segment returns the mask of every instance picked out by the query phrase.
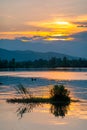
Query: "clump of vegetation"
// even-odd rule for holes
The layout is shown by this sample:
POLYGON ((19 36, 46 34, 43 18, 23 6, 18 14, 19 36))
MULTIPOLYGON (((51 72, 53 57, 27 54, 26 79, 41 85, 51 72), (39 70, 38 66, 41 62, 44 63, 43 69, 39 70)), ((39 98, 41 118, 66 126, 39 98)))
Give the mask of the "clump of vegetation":
POLYGON ((61 103, 68 104, 66 103, 71 101, 70 100, 69 94, 70 92, 66 89, 64 85, 54 85, 52 89, 50 91, 50 95, 52 95, 48 98, 41 98, 33 97, 33 96, 29 89, 25 88, 24 86, 20 84, 21 85, 19 85, 16 87, 15 88, 17 92, 20 96, 20 98, 9 99, 6 101, 11 102, 16 103, 14 102, 21 103, 52 103, 50 104, 57 103, 61 103))
POLYGON ((70 91, 67 90, 64 85, 54 85, 54 87, 50 90, 51 100, 55 101, 56 102, 69 101, 70 101, 70 96, 69 98, 70 91))
POLYGON ((78 102, 78 100, 75 100, 75 101, 71 99, 69 95, 70 93, 71 92, 67 89, 66 89, 64 85, 54 85, 52 89, 51 89, 49 93, 50 93, 50 97, 49 98, 45 98, 35 97, 33 95, 29 89, 24 87, 24 86, 20 84, 20 86, 19 84, 16 88, 15 86, 16 93, 17 91, 18 97, 16 98, 8 99, 7 102, 12 103, 20 103, 25 106, 19 108, 17 111, 17 115, 21 117, 19 118, 22 118, 24 113, 29 112, 31 112, 33 109, 34 108, 44 103, 49 104, 51 105, 50 110, 50 111, 54 116, 59 117, 59 116, 63 117, 67 114, 69 107, 70 103, 73 102, 78 102), (19 97, 21 98, 18 98, 19 97))

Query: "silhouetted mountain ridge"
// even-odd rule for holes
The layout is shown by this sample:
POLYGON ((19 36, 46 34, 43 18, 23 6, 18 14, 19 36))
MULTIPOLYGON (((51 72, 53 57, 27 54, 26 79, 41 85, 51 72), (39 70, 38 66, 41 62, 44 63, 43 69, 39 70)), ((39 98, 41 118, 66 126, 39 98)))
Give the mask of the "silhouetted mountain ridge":
POLYGON ((35 52, 30 50, 22 51, 16 50, 14 51, 2 49, 0 47, 0 58, 3 59, 10 60, 14 58, 15 58, 16 61, 25 61, 32 60, 30 61, 41 59, 46 59, 47 60, 53 57, 59 58, 63 59, 62 58, 66 57, 70 59, 77 59, 77 57, 75 57, 67 55, 54 52, 35 52))

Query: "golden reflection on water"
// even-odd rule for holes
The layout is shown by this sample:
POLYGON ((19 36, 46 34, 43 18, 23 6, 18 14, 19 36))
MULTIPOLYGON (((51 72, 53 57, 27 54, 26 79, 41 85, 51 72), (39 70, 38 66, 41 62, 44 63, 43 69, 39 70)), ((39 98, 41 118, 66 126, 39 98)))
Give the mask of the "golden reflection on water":
POLYGON ((53 80, 87 80, 87 72, 75 72, 69 71, 71 72, 67 71, 67 69, 64 71, 35 71, 37 72, 33 71, 29 71, 28 73, 28 71, 24 72, 26 71, 22 72, 24 71, 18 72, 2 72, 1 71, 0 76, 7 76, 22 77, 27 77, 31 78, 32 77, 43 78, 53 80))
POLYGON ((44 129, 48 130, 48 127, 56 130, 58 129, 62 130, 63 129, 68 130, 72 130, 76 128, 76 130, 79 126, 80 124, 80 129, 78 130, 82 130, 83 126, 82 128, 83 124, 85 129, 86 128, 87 112, 87 102, 85 103, 77 102, 79 103, 74 102, 72 103, 68 106, 60 106, 58 107, 52 106, 52 104, 17 104, 9 104, 4 101, 0 101, 0 126, 1 130, 16 130, 14 129, 20 130, 24 130, 24 129, 26 126, 26 130, 32 129, 30 130, 36 130, 38 128, 40 130, 44 130, 44 129), (81 122, 85 122, 83 123, 81 125, 81 122), (63 127, 65 128, 60 128, 63 127))
POLYGON ((87 119, 87 101, 83 102, 78 102, 76 103, 72 102, 70 106, 70 111, 68 112, 68 116, 70 116, 74 118, 75 117, 81 119, 87 119))
MULTIPOLYGON (((69 104, 64 106, 52 104, 9 104, 4 101, 8 98, 14 98, 15 96, 19 96, 14 91, 12 88, 13 87, 9 85, 5 86, 4 83, 1 87, 0 85, 0 130, 25 130, 23 129, 30 130, 37 130, 35 129, 42 130, 49 130, 47 129, 54 130, 52 129, 59 130, 57 129, 64 130, 75 130, 77 129, 82 130, 83 128, 87 129, 87 100, 82 100, 81 98, 81 102, 73 102, 69 104)), ((65 79, 71 80, 72 79, 84 80, 86 79, 87 81, 87 72, 80 72, 82 73, 76 72, 65 72, 65 75, 64 72, 57 72, 51 71, 49 72, 6 72, 1 72, 0 75, 2 76, 9 75, 10 78, 10 76, 21 77, 39 77, 43 78, 52 79, 56 78, 59 81, 58 79, 64 78, 65 79)), ((49 97, 49 93, 50 89, 52 86, 48 86, 34 88, 30 88, 31 91, 34 92, 34 96, 45 97, 49 97)), ((70 90, 71 94, 70 96, 74 99, 77 99, 76 88, 78 86, 73 86, 71 87, 68 83, 66 87, 70 90)), ((80 88, 81 93, 84 94, 83 91, 82 92, 80 88)), ((82 88, 84 87, 83 85, 82 88)))
POLYGON ((62 117, 60 118, 68 117, 78 119, 85 119, 86 121, 87 117, 87 103, 83 103, 82 101, 82 103, 78 102, 79 103, 73 102, 70 104, 65 105, 57 104, 40 104, 36 103, 36 104, 34 103, 24 104, 20 104, 16 105, 18 106, 16 110, 15 109, 16 113, 16 114, 18 118, 19 119, 23 118, 25 114, 34 113, 44 114, 44 113, 48 115, 50 114, 51 115, 49 116, 54 115, 54 117, 62 117))
MULTIPOLYGON (((22 118, 25 113, 35 112, 51 114, 52 115, 54 115, 54 117, 64 117, 68 116, 74 118, 83 119, 87 119, 87 101, 85 100, 81 100, 81 102, 73 102, 69 104, 63 104, 65 105, 57 104, 32 104, 34 103, 26 104, 18 104, 18 109, 16 110, 17 114, 18 117, 19 115, 19 118, 22 118)), ((37 89, 34 88, 30 88, 30 92, 31 90, 34 94, 33 96, 43 97, 45 98, 46 96, 46 98, 50 96, 49 93, 49 92, 52 87, 52 85, 48 86, 40 87, 35 88, 37 89)), ((16 92, 12 90, 14 89, 10 90, 9 88, 9 86, 3 86, 3 89, 2 88, 1 86, 1 88, 3 90, 4 90, 8 88, 9 90, 10 91, 5 92, 7 91, 2 91, 0 93, 0 101, 2 101, 4 99, 14 98, 16 95, 16 97, 18 96, 19 98, 21 97, 17 95, 17 93, 14 93, 16 92)), ((77 99, 73 91, 75 91, 71 88, 70 87, 71 97, 76 100, 77 99)), ((12 104, 11 104, 9 105, 14 105, 12 104)))

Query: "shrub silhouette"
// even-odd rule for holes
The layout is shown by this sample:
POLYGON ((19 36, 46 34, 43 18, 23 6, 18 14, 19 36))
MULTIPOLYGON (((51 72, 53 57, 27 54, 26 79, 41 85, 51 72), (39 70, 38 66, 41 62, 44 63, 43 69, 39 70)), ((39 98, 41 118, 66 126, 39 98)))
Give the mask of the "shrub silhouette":
POLYGON ((54 85, 54 86, 50 91, 51 99, 55 101, 61 101, 59 102, 64 101, 70 101, 70 97, 69 96, 70 92, 66 89, 64 85, 54 85))

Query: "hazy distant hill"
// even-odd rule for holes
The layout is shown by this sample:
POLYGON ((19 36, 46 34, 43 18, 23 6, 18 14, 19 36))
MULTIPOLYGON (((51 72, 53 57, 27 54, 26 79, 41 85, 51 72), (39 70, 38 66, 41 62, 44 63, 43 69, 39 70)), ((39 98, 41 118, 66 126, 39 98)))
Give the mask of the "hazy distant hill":
MULTIPOLYGON (((49 42, 43 41, 38 41, 22 42, 21 40, 15 39, 10 40, 8 39, 1 39, 0 42, 0 48, 8 50, 31 50, 37 52, 57 52, 59 53, 68 55, 76 57, 87 58, 87 41, 85 37, 85 39, 85 41, 83 37, 83 40, 79 41, 80 42, 74 41, 53 41, 49 42)), ((83 35, 79 36, 80 37, 83 35)), ((84 36, 86 37, 87 35, 84 36)))
POLYGON ((16 61, 26 61, 31 60, 32 61, 37 59, 41 59, 39 58, 43 59, 47 59, 47 60, 53 57, 60 58, 66 57, 70 59, 74 59, 76 58, 68 55, 66 55, 62 54, 53 52, 41 53, 43 52, 36 52, 28 50, 24 51, 11 51, 3 49, 0 49, 0 58, 3 59, 12 60, 10 59, 15 58, 16 61))

